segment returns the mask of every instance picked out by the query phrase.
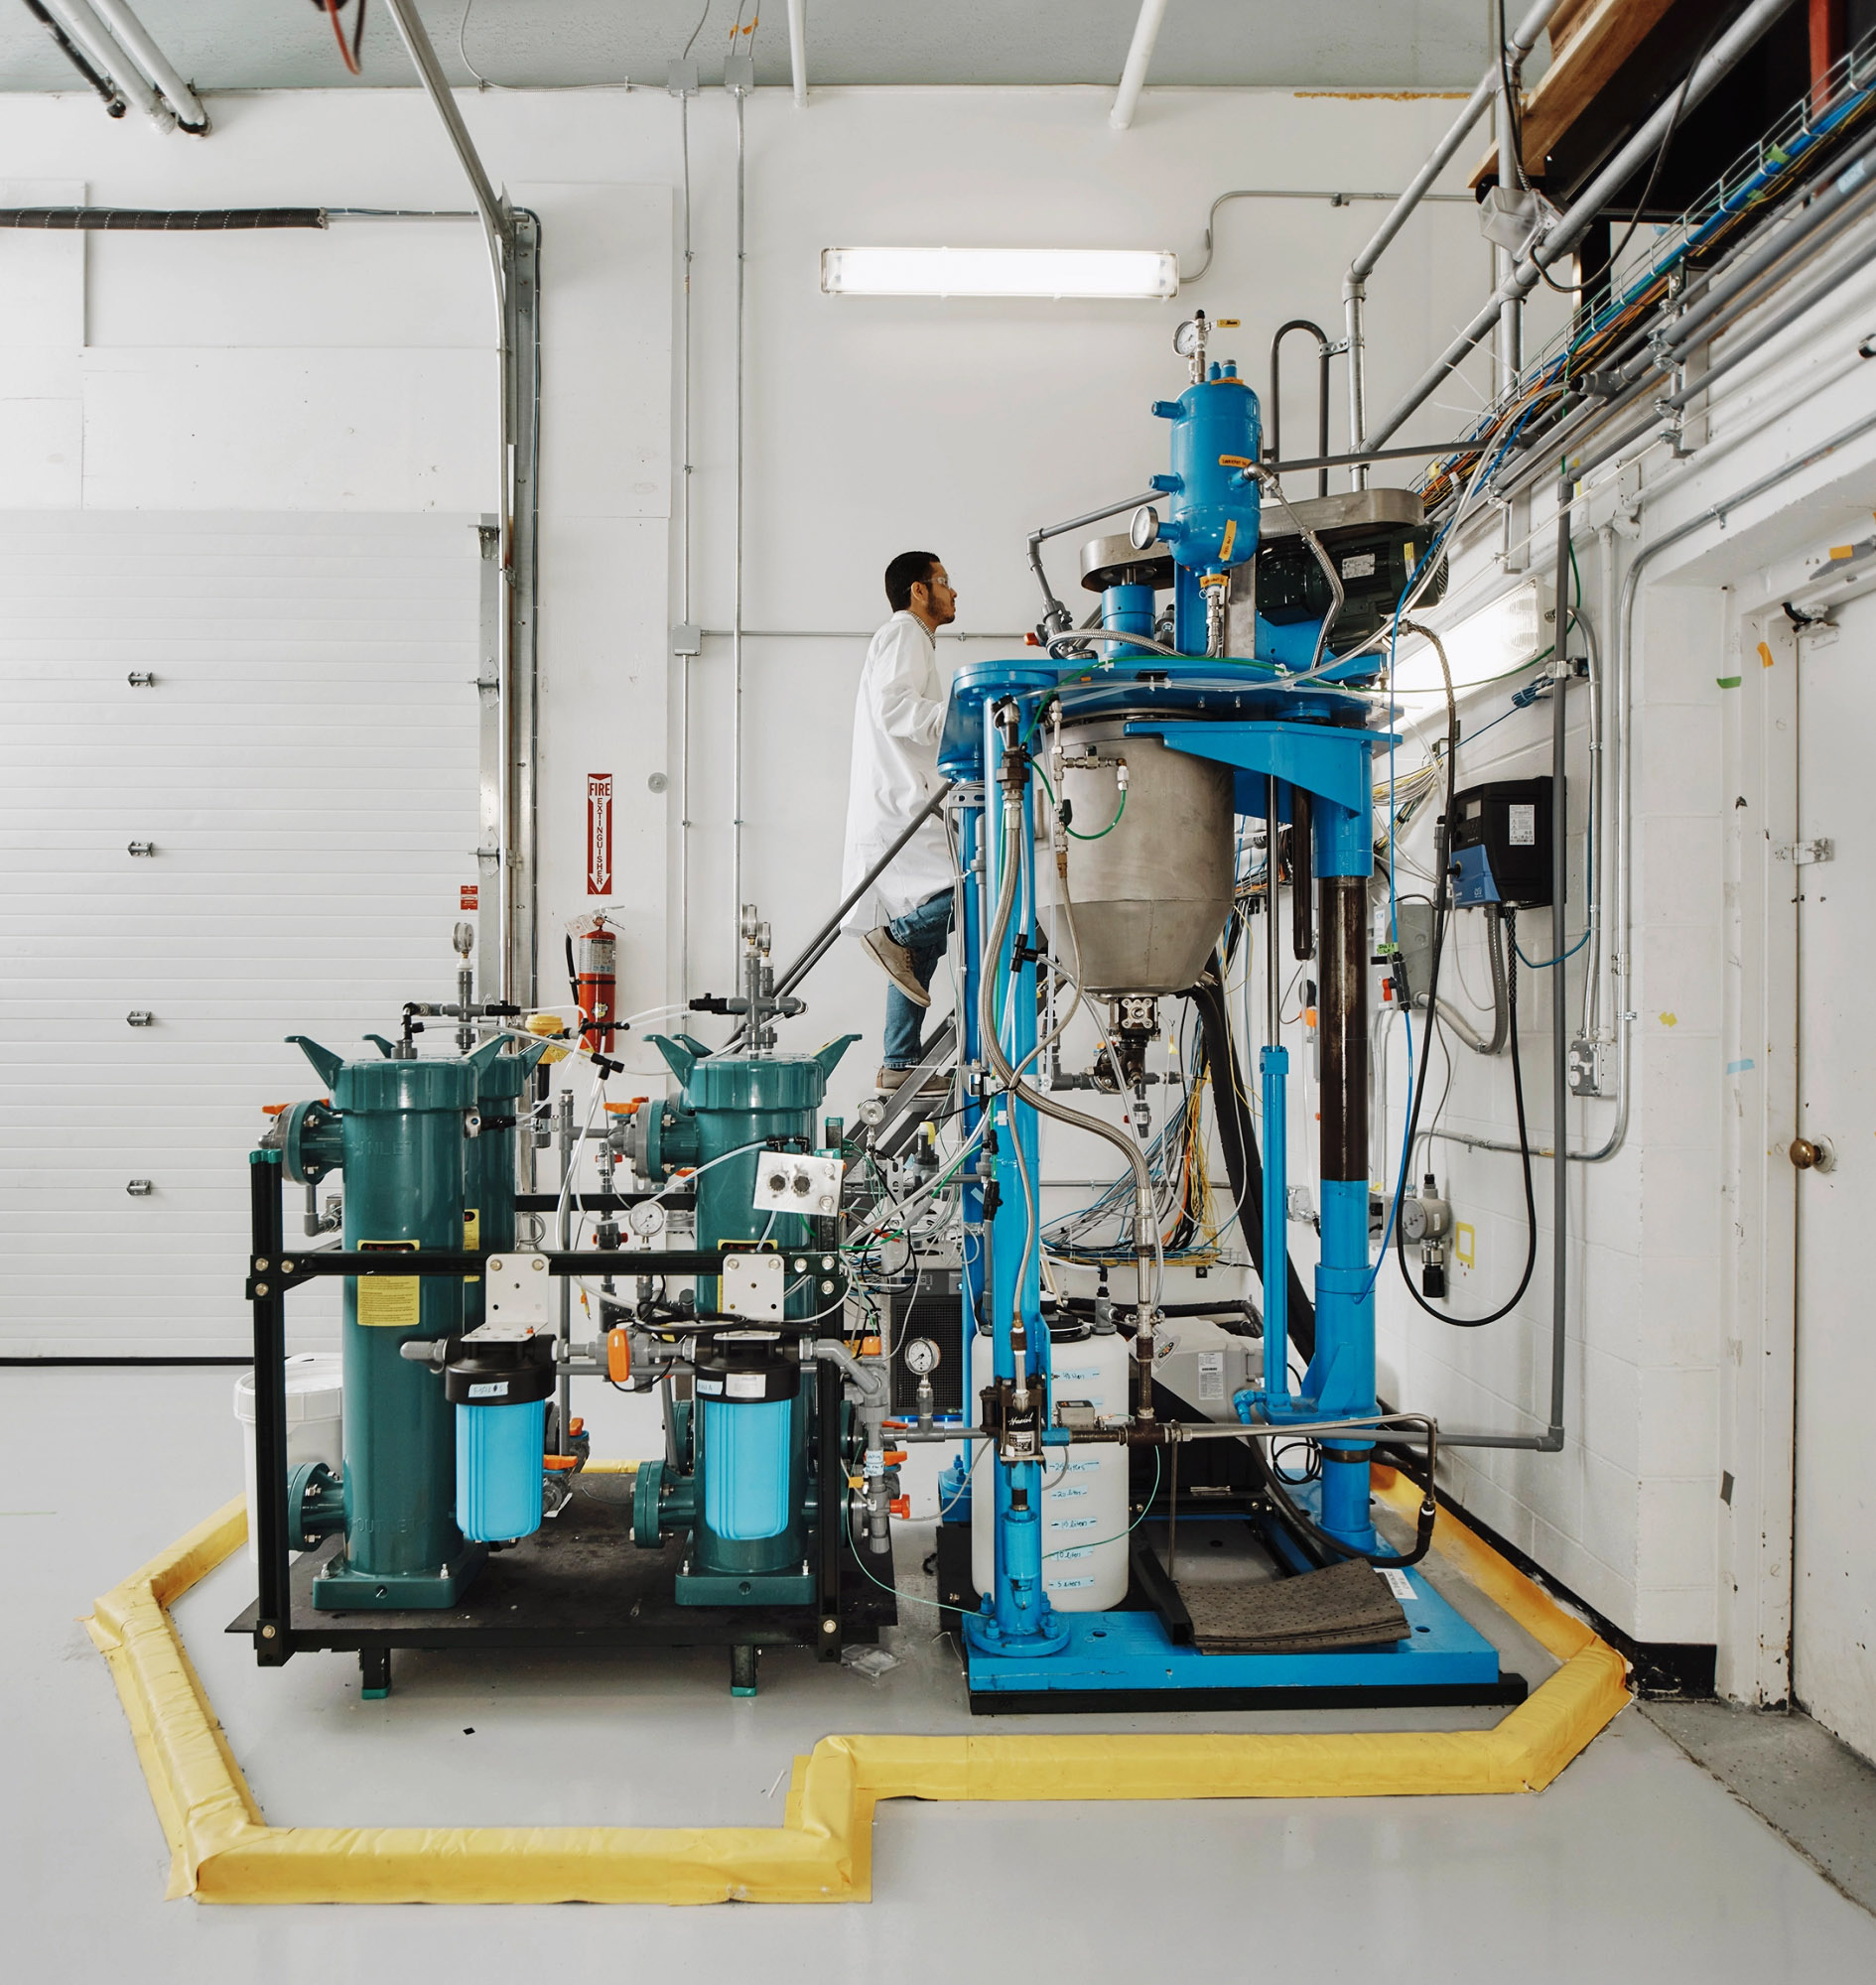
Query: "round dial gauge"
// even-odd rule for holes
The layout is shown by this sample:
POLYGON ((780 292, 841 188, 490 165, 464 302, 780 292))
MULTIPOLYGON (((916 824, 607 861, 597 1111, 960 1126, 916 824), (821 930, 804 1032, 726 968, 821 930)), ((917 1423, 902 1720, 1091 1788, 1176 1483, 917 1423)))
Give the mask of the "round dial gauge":
POLYGON ((904 1346, 903 1355, 905 1366, 915 1377, 925 1378, 937 1367, 941 1359, 941 1353, 937 1344, 928 1338, 913 1338, 904 1346))
POLYGON ((627 1216, 628 1224, 633 1233, 643 1238, 650 1238, 662 1232, 666 1225, 666 1212, 661 1202, 654 1199, 639 1202, 630 1208, 627 1216))
POLYGON ((1184 322, 1175 330, 1172 342, 1175 353, 1182 357, 1191 358, 1202 348, 1205 333, 1200 320, 1195 318, 1184 322))
POLYGON ((1398 1216, 1403 1237, 1408 1244, 1417 1243, 1425 1236, 1426 1218, 1425 1208, 1417 1197, 1407 1196, 1402 1199, 1398 1216))

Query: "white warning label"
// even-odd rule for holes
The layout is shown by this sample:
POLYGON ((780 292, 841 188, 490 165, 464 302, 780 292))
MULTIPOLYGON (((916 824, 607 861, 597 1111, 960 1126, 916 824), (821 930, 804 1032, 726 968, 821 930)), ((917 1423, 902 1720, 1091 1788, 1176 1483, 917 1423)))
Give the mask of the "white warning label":
POLYGON ((1535 824, 1537 807, 1533 804, 1515 804, 1509 807, 1509 844, 1514 847, 1534 847, 1536 840, 1535 824))

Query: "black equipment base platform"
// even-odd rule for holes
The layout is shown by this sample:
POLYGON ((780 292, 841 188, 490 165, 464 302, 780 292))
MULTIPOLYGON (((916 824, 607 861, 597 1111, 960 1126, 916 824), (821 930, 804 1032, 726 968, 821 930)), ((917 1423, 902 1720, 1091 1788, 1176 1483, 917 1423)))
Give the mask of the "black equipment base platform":
MULTIPOLYGON (((318 1611, 312 1605, 313 1578, 340 1544, 335 1537, 298 1558, 291 1570, 292 1603, 289 1652, 333 1651, 369 1653, 397 1648, 605 1651, 686 1646, 752 1648, 802 1645, 831 1659, 847 1642, 876 1643, 879 1629, 898 1620, 887 1554, 875 1585, 843 1551, 837 1633, 827 1634, 820 1607, 699 1607, 677 1604, 673 1595, 685 1540, 673 1537, 656 1551, 632 1544, 630 1500, 601 1501, 577 1490, 563 1512, 510 1549, 495 1551, 459 1606, 439 1611, 318 1611)), ((253 1638, 257 1624, 258 1601, 233 1620, 225 1631, 253 1638)))

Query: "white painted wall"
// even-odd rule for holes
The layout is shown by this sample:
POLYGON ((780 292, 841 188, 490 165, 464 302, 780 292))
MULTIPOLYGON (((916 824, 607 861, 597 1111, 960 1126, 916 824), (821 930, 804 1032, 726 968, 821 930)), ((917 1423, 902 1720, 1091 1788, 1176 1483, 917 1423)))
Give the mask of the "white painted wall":
MULTIPOLYGON (((1783 723, 1757 643, 1764 632, 1781 669, 1794 661, 1779 598, 1815 575, 1830 546, 1868 535, 1876 444, 1867 436, 1744 506, 1726 499, 1876 409, 1876 377, 1855 350, 1875 300, 1865 238, 1840 249, 1844 283, 1829 303, 1714 391, 1709 441, 1683 462, 1658 447, 1628 471, 1599 470, 1579 499, 1577 540, 1586 605, 1606 666, 1614 660, 1616 586, 1640 548, 1718 503, 1727 511, 1652 564, 1635 613, 1633 1111, 1626 1143, 1606 1164, 1572 1167, 1568 1445, 1561 1457, 1447 1450, 1452 1486, 1469 1507, 1639 1640, 1719 1645, 1721 1687, 1750 1700, 1781 1701, 1788 1692, 1791 1559, 1791 1015, 1773 995, 1783 944, 1764 919, 1790 889, 1790 871, 1770 864, 1768 834, 1792 838, 1764 731, 1783 723)), ((1538 1165, 1538 1271, 1516 1317, 1483 1333, 1457 1332, 1414 1313, 1391 1271, 1380 1281, 1383 1359, 1398 1361, 1401 1393, 1457 1425, 1537 1430, 1548 1407, 1549 1170, 1538 1165)), ((1524 1224, 1516 1158, 1445 1145, 1436 1162, 1460 1218, 1478 1227, 1477 1269, 1455 1277, 1455 1309, 1476 1313, 1508 1295, 1523 1261, 1524 1224)), ((1550 710, 1544 705, 1507 718, 1459 757, 1459 783, 1548 770, 1550 710)), ((1502 1138, 1511 1134, 1509 1070, 1458 1052, 1446 1125, 1502 1138)), ((1536 1142, 1549 1142, 1546 992, 1526 1004, 1527 1095, 1536 1142)), ((1509 583, 1495 567, 1496 522, 1454 566, 1454 596, 1484 601, 1509 583)), ((1580 931, 1584 755, 1580 709, 1571 712, 1572 938, 1580 931)), ((1602 1143, 1616 1106, 1587 1100, 1570 1106, 1572 1148, 1602 1143)), ((1505 715, 1512 684, 1465 700, 1468 733, 1505 715)), ((1554 522, 1541 500, 1531 539, 1540 562, 1553 558, 1554 522)), ((1398 1036, 1390 1098, 1398 1141, 1407 1081, 1398 1036)), ((1524 935, 1527 955, 1544 958, 1541 912, 1524 935)), ((1424 862, 1431 843, 1424 829, 1405 845, 1424 862)))

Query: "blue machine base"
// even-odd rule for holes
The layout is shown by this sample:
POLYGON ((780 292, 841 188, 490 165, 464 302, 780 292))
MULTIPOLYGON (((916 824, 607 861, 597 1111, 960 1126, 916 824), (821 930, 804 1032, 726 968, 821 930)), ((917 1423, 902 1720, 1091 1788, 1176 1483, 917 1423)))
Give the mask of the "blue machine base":
POLYGON ((972 1710, 979 1714, 1013 1714, 1112 1709, 1333 1707, 1419 1704, 1516 1704, 1528 1694, 1523 1677, 1501 1673, 1498 1651, 1412 1570, 1407 1572, 1412 1594, 1401 1603, 1412 1630, 1405 1640, 1383 1648, 1305 1654, 1210 1654, 1193 1646, 1174 1644, 1155 1612, 1134 1610, 1063 1616, 1070 1630, 1067 1648, 1053 1656, 1000 1657, 969 1651, 968 1681, 972 1710))

